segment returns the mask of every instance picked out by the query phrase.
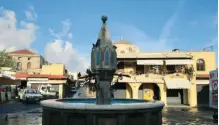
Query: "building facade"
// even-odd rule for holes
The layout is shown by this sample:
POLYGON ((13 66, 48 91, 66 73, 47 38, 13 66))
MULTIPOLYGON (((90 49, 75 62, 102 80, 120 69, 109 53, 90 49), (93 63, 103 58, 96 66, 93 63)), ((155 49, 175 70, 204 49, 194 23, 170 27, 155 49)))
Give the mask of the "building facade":
POLYGON ((209 99, 210 97, 209 107, 213 108, 218 109, 218 70, 212 70, 214 71, 210 71, 210 77, 209 92, 209 99))
POLYGON ((66 93, 68 86, 67 81, 69 81, 67 71, 64 64, 60 63, 56 63, 50 64, 40 55, 32 52, 26 49, 22 50, 21 50, 10 52, 8 54, 16 63, 16 67, 17 67, 16 71, 12 70, 12 68, 8 67, 0 67, 0 75, 4 75, 0 77, 1 85, 14 85, 21 86, 21 88, 25 88, 26 87, 36 89, 41 85, 52 85, 55 89, 55 91, 59 93, 59 98, 63 98, 66 94, 66 93))
POLYGON ((159 100, 163 101, 166 105, 183 104, 188 105, 192 107, 197 106, 198 103, 204 103, 208 104, 208 96, 208 92, 202 92, 209 84, 209 71, 216 69, 216 57, 214 52, 180 52, 177 48, 171 52, 158 52, 152 53, 140 52, 139 48, 127 41, 121 41, 113 43, 117 48, 117 55, 118 65, 117 63, 118 72, 131 75, 131 78, 122 78, 116 86, 117 90, 113 93, 115 98, 131 98, 138 99, 159 100), (202 97, 207 97, 206 99, 202 97))
MULTIPOLYGON (((113 83, 111 84, 115 84, 114 98, 128 98, 139 99, 156 100, 160 100, 164 102, 166 106, 175 105, 187 105, 191 107, 195 107, 203 104, 208 105, 209 101, 209 71, 216 69, 216 56, 214 52, 206 52, 202 51, 198 52, 182 52, 177 49, 170 52, 140 52, 140 49, 136 46, 127 41, 120 41, 113 43, 117 48, 117 73, 130 74, 131 78, 124 77, 123 79, 119 79, 117 84, 113 83)), ((95 93, 91 92, 88 89, 88 93, 91 93, 91 96, 95 96, 95 93)), ((115 75, 114 81, 117 79, 115 75)))
POLYGON ((45 65, 49 63, 40 55, 30 51, 31 50, 23 49, 23 50, 19 50, 11 52, 8 53, 8 54, 16 63, 16 67, 17 69, 15 70, 22 72, 26 72, 35 74, 35 73, 37 74, 41 72, 42 65, 45 65))
POLYGON ((26 82, 24 86, 28 88, 39 89, 37 88, 41 85, 48 85, 48 84, 54 87, 56 92, 60 93, 59 94, 59 98, 63 98, 65 95, 65 90, 67 86, 67 80, 68 78, 65 71, 65 65, 63 64, 50 64, 48 65, 43 65, 41 69, 41 72, 38 74, 19 73, 13 74, 13 78, 14 77, 17 79, 21 79, 26 82))

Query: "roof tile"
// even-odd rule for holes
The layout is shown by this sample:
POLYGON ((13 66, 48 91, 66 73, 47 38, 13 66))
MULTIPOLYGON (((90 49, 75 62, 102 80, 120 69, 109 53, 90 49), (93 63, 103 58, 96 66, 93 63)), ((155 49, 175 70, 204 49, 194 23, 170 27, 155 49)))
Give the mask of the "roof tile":
POLYGON ((34 53, 27 49, 22 49, 24 50, 19 50, 10 52, 7 54, 25 54, 36 55, 38 54, 34 53))

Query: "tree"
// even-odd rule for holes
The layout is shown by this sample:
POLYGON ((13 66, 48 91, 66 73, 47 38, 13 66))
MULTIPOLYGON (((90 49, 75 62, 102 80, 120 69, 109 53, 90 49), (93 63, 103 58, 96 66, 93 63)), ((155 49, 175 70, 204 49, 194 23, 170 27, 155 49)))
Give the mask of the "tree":
POLYGON ((11 67, 13 69, 17 68, 16 67, 15 63, 16 64, 15 62, 8 54, 5 50, 2 51, 0 51, 0 67, 11 67))

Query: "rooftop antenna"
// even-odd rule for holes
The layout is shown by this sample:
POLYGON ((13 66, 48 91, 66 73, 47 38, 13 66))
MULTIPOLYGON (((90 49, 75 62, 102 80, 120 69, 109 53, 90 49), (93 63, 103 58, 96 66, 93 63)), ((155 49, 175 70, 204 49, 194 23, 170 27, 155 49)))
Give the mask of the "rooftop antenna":
POLYGON ((213 52, 215 47, 215 46, 212 45, 212 46, 205 47, 203 50, 204 51, 209 51, 213 52))

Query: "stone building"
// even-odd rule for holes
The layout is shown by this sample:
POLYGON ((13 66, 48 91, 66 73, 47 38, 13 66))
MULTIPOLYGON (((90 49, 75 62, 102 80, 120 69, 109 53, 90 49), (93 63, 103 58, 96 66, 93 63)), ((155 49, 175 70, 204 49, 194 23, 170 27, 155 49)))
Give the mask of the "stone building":
POLYGON ((36 53, 29 51, 31 50, 24 49, 23 50, 19 50, 11 52, 8 53, 9 56, 14 60, 15 60, 17 69, 17 71, 23 72, 34 73, 32 74, 37 73, 35 74, 40 73, 40 71, 42 67, 42 65, 45 65, 49 63, 40 55, 36 53))

